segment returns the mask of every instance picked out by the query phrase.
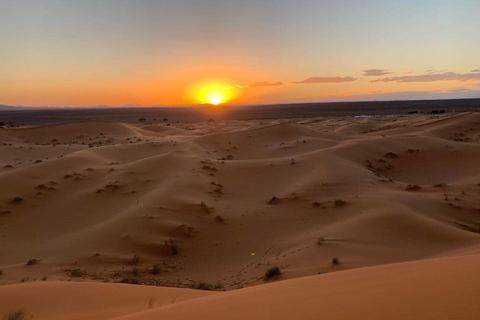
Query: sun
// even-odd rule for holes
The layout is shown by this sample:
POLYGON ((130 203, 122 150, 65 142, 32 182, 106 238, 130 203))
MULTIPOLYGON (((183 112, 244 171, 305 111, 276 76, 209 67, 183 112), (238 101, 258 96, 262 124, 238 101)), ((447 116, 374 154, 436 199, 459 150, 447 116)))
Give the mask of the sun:
POLYGON ((222 102, 222 97, 219 95, 214 95, 209 98, 210 104, 215 105, 221 104, 222 102))
POLYGON ((232 89, 232 87, 222 82, 205 82, 193 86, 190 94, 191 100, 201 104, 216 106, 222 105, 227 103, 235 98, 237 94, 236 90, 232 89))

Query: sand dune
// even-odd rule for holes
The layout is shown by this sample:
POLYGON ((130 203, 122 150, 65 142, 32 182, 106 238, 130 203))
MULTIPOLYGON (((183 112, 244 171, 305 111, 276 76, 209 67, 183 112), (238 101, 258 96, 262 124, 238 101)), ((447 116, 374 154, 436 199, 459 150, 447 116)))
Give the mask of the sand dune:
POLYGON ((120 281, 163 286, 194 287, 203 281, 209 286, 227 290, 263 284, 263 275, 270 266, 279 266, 283 280, 329 272, 328 277, 337 271, 403 262, 478 253, 480 246, 480 170, 480 114, 423 115, 358 118, 329 118, 229 121, 147 126, 143 128, 120 123, 98 122, 79 122, 33 128, 0 129, 0 138, 0 284, 12 284, 43 279, 58 280, 120 281), (341 263, 331 264, 336 257, 341 263))
POLYGON ((336 319, 422 319, 477 319, 480 314, 478 299, 480 284, 477 276, 480 265, 480 255, 463 256, 411 262, 318 275, 226 292, 214 293, 196 290, 113 284, 58 282, 14 285, 0 287, 1 306, 0 313, 22 308, 36 319, 143 319, 247 319, 317 319, 321 318, 336 319))

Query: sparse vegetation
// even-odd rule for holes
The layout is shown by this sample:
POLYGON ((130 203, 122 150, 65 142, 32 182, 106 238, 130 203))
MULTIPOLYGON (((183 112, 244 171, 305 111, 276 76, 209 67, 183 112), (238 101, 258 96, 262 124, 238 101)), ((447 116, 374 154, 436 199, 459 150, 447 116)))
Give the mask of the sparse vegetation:
POLYGON ((28 260, 26 264, 27 266, 31 266, 36 264, 40 261, 36 259, 31 259, 29 260, 28 260))
POLYGON ((136 276, 140 275, 139 274, 139 269, 136 267, 135 266, 132 270, 132 274, 136 276))
POLYGON ((267 270, 264 276, 264 280, 266 281, 274 279, 280 276, 281 274, 280 268, 277 266, 275 266, 267 270))
POLYGON ((440 183, 438 184, 433 185, 433 187, 439 188, 444 187, 447 185, 444 183, 440 183))
POLYGON ((325 241, 324 237, 319 237, 317 240, 317 245, 320 245, 324 243, 325 241))
POLYGON ((321 205, 318 201, 314 201, 312 204, 313 207, 319 207, 321 205))
POLYGON ((177 255, 179 253, 178 246, 175 240, 170 239, 166 241, 165 242, 165 246, 166 246, 170 247, 172 255, 177 255))
POLYGON ((343 200, 339 199, 335 199, 334 203, 336 207, 339 207, 347 205, 347 202, 343 200))
POLYGON ((26 314, 24 310, 20 310, 15 312, 10 313, 1 320, 23 320, 26 318, 26 314))
POLYGON ((153 264, 152 270, 152 274, 155 275, 159 274, 161 270, 160 271, 160 266, 159 264, 155 264, 154 266, 153 264))
POLYGON ((205 213, 209 214, 213 211, 213 207, 209 207, 206 203, 202 201, 200 204, 201 208, 205 211, 205 213))
POLYGON ((385 157, 392 158, 399 158, 398 154, 391 152, 389 152, 385 154, 385 157))
POLYGON ((215 290, 219 290, 223 288, 223 285, 219 284, 220 283, 215 284, 211 284, 201 281, 199 282, 197 282, 191 286, 192 289, 203 290, 208 290, 210 291, 215 290))
POLYGON ((11 202, 14 203, 20 203, 24 201, 25 200, 21 197, 17 196, 13 198, 11 202))
POLYGON ((140 259, 139 255, 135 254, 132 259, 132 264, 136 264, 135 265, 139 263, 140 259))
POLYGON ((0 269, 0 276, 3 275, 3 270, 0 269))
POLYGON ((268 201, 269 206, 270 205, 273 205, 276 201, 277 203, 278 198, 274 196, 268 201))
POLYGON ((335 257, 332 259, 332 264, 335 265, 339 265, 341 263, 339 259, 335 257))
POLYGON ((417 191, 423 189, 418 185, 409 185, 404 189, 407 191, 417 191))
POLYGON ((123 278, 122 277, 121 283, 134 284, 140 284, 140 281, 138 277, 132 276, 127 276, 123 278))
POLYGON ((215 217, 216 222, 217 221, 223 223, 225 223, 225 220, 222 216, 218 215, 215 217))
POLYGON ((69 272, 71 277, 82 277, 85 273, 85 272, 78 268, 70 270, 70 272, 69 272))
POLYGON ((154 297, 151 297, 148 304, 148 308, 150 309, 154 307, 155 301, 154 297))

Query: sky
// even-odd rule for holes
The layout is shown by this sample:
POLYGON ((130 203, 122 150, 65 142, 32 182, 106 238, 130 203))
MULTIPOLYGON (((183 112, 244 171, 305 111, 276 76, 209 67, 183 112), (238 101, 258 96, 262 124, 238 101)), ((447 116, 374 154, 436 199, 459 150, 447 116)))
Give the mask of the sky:
POLYGON ((255 104, 331 101, 467 98, 480 97, 480 1, 408 0, 399 1, 379 0, 295 0, 163 0, 76 0, 0 0, 0 104, 33 106, 156 105, 193 105, 206 103, 255 104))

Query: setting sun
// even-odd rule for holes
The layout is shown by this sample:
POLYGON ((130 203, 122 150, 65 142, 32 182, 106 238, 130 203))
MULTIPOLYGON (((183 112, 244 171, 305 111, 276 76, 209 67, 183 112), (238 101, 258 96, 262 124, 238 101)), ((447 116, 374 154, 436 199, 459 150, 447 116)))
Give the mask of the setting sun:
POLYGON ((196 103, 212 105, 216 106, 222 104, 224 104, 238 97, 239 92, 238 88, 234 86, 229 86, 223 83, 217 82, 212 83, 204 83, 195 85, 190 88, 189 96, 189 100, 196 103))

